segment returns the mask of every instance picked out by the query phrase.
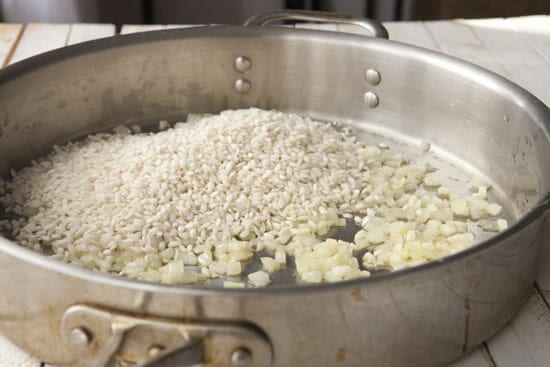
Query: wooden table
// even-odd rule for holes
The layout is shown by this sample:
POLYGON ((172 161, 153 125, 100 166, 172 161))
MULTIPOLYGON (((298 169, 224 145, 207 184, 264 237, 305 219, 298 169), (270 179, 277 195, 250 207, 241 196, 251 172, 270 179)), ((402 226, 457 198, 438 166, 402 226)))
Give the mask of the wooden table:
MULTIPOLYGON (((550 16, 541 15, 516 18, 442 21, 426 22, 393 22, 385 23, 391 39, 439 51, 473 62, 511 79, 550 105, 550 16)), ((543 252, 538 280, 531 297, 518 316, 497 335, 473 352, 456 362, 451 366, 474 367, 505 367, 550 366, 550 243, 547 243, 543 252)), ((0 24, 0 65, 4 66, 47 50, 93 39, 115 35, 115 26, 108 24, 27 24, 0 24)), ((0 335, 0 366, 40 366, 40 362, 20 351, 0 335)), ((178 25, 124 25, 120 33, 128 33, 186 26, 178 25)), ((302 27, 335 31, 362 32, 354 27, 338 25, 310 25, 302 27)))

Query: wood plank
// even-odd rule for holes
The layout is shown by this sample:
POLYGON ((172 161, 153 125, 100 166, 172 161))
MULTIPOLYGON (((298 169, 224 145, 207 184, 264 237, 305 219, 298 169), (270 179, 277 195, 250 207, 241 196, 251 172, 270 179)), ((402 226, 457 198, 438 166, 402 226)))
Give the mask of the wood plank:
POLYGON ((460 359, 448 365, 447 367, 495 367, 495 366, 485 344, 484 344, 460 359))
POLYGON ((14 51, 18 41, 21 33, 23 29, 23 25, 19 24, 7 23, 0 23, 0 67, 6 66, 8 62, 14 51))
POLYGON ((10 64, 46 51, 65 46, 69 37, 70 29, 70 25, 68 24, 31 23, 26 26, 18 44, 12 57, 9 61, 10 64))
MULTIPOLYGON (((475 36, 485 47, 485 48, 502 67, 505 72, 504 75, 529 91, 550 106, 550 90, 548 87, 550 84, 550 63, 545 60, 542 56, 526 43, 522 35, 512 28, 509 23, 503 19, 488 19, 481 22, 461 22, 464 26, 469 27, 475 36)), ((546 36, 550 39, 550 31, 546 36)))
POLYGON ((72 24, 67 44, 70 45, 91 40, 112 36, 116 34, 116 28, 114 24, 103 24, 81 23, 76 24, 72 24))
POLYGON ((384 25, 388 31, 390 40, 406 43, 417 46, 438 51, 440 50, 438 45, 430 33, 422 22, 414 21, 416 22, 386 22, 384 25))
POLYGON ((202 24, 170 24, 164 25, 156 24, 154 25, 124 25, 122 26, 120 34, 128 34, 132 33, 152 31, 166 29, 188 28, 199 27, 203 27, 208 25, 202 24))
POLYGON ((40 362, 23 351, 17 347, 10 341, 6 338, 0 335, 0 366, 5 367, 40 367, 40 362))
MULTIPOLYGON (((530 16, 513 18, 509 18, 505 20, 507 24, 520 33, 528 46, 539 55, 550 65, 550 15, 537 15, 535 16, 530 16)), ((547 268, 544 285, 545 290, 550 293, 550 269, 547 268)), ((547 259, 550 259, 550 246, 546 246, 547 259)), ((546 296, 547 301, 550 301, 550 296, 546 296)), ((550 105, 546 100, 545 101, 546 105, 550 105)))
POLYGON ((523 33, 546 34, 550 32, 550 15, 533 15, 531 16, 527 16, 504 18, 493 18, 471 19, 459 19, 458 22, 468 24, 473 26, 486 27, 500 29, 513 29, 523 33), (504 23, 500 22, 504 19, 504 23))
POLYGON ((123 25, 121 29, 120 34, 127 34, 134 33, 151 31, 164 29, 167 27, 164 25, 157 24, 153 25, 123 25))
POLYGON ((506 71, 500 63, 494 57, 481 41, 477 37, 470 27, 457 21, 435 21, 433 22, 424 22, 425 26, 439 46, 442 52, 472 62, 502 75, 506 76, 506 71))
POLYGON ((538 291, 534 290, 533 294, 520 314, 516 317, 498 334, 488 342, 489 349, 492 357, 498 367, 541 367, 550 365, 550 310, 544 302, 538 291))
MULTIPOLYGON (((505 76, 520 85, 550 106, 550 57, 550 16, 538 16, 534 17, 526 17, 502 19, 491 19, 460 21, 470 27, 478 39, 484 44, 486 48, 501 64, 505 72, 505 76)), ((542 251, 537 282, 546 300, 550 302, 550 265, 550 246, 547 242, 542 251)))
POLYGON ((550 31, 550 15, 534 15, 518 17, 506 18, 508 22, 515 25, 517 29, 523 32, 536 33, 541 33, 548 34, 550 31))
POLYGON ((532 16, 528 16, 508 18, 501 19, 497 21, 493 19, 483 19, 463 20, 461 21, 472 26, 478 27, 498 29, 509 30, 514 30, 520 34, 533 49, 536 52, 540 53, 546 60, 550 62, 550 16, 546 15, 536 15, 532 16))
POLYGON ((518 32, 520 32, 526 41, 534 50, 540 54, 550 63, 550 16, 546 15, 537 15, 533 16, 510 18, 506 19, 506 24, 510 26, 518 32))

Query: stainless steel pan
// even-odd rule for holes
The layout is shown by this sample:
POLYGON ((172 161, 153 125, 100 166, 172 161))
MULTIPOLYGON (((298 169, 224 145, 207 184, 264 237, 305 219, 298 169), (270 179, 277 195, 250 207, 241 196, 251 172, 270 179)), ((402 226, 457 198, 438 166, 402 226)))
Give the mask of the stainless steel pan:
MULTIPOLYGON (((236 290, 151 284, 80 269, 28 250, 0 237, 0 332, 37 357, 52 364, 83 366, 166 363, 244 366, 272 365, 277 366, 398 366, 439 365, 460 356, 494 334, 519 310, 533 286, 547 212, 550 183, 550 115, 548 108, 520 87, 481 68, 433 52, 382 39, 346 34, 248 25, 206 27, 135 34, 85 43, 44 54, 15 64, 0 72, 0 172, 4 174, 47 152, 51 146, 123 123, 181 119, 189 112, 217 112, 228 108, 255 107, 296 112, 326 121, 349 121, 362 139, 377 131, 413 146, 429 140, 437 155, 464 171, 485 175, 494 185, 496 196, 505 204, 512 227, 469 250, 429 264, 359 280, 315 286, 285 284, 265 289, 236 290)), ((381 28, 367 24, 375 32, 381 28)))

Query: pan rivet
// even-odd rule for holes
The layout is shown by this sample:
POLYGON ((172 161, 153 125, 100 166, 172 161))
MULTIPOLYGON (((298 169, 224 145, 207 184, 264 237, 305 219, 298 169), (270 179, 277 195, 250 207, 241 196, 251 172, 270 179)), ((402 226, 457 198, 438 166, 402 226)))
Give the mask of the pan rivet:
POLYGON ((251 63, 250 59, 245 56, 240 56, 235 59, 234 64, 236 70, 242 73, 249 71, 251 67, 251 63))
POLYGON ((161 345, 153 345, 147 350, 148 354, 150 357, 154 357, 158 355, 165 349, 165 347, 161 345))
POLYGON ((248 92, 251 88, 251 84, 248 80, 240 78, 241 79, 237 79, 234 84, 234 87, 237 92, 244 93, 248 92))
POLYGON ((379 99, 377 95, 375 93, 368 91, 370 92, 366 92, 364 96, 364 101, 367 106, 372 108, 376 107, 379 103, 379 99))
POLYGON ((92 340, 92 336, 91 332, 87 329, 83 327, 79 327, 72 330, 70 338, 73 345, 79 346, 83 347, 88 345, 91 341, 92 340))
POLYGON ((374 69, 368 69, 365 74, 365 75, 367 82, 371 84, 372 85, 377 85, 380 83, 381 79, 380 73, 374 69))
POLYGON ((252 357, 251 353, 248 349, 240 347, 235 350, 234 350, 231 356, 231 366, 234 367, 244 367, 249 366, 252 361, 252 357))

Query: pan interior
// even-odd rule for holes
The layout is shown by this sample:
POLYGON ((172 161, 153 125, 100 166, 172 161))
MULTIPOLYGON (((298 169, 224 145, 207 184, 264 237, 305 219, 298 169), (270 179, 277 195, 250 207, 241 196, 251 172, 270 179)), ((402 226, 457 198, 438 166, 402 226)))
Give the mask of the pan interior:
MULTIPOLYGON (((473 177, 486 183, 492 188, 488 193, 488 201, 500 204, 503 208, 501 216, 512 224, 517 218, 511 201, 491 178, 478 171, 472 166, 429 142, 397 132, 389 131, 375 122, 358 122, 322 121, 334 125, 337 130, 346 129, 351 130, 358 141, 368 145, 378 145, 387 147, 394 153, 400 153, 409 160, 414 163, 431 165, 437 170, 429 175, 440 180, 443 185, 460 194, 469 194, 475 189, 470 185, 473 177), (429 151, 425 150, 428 143, 429 151)), ((248 274, 264 269, 260 260, 261 256, 271 256, 266 251, 256 252, 253 258, 243 264, 243 271, 240 277, 229 277, 222 275, 214 279, 210 279, 201 285, 208 288, 223 288, 225 281, 238 281, 246 283, 248 274)), ((293 258, 289 256, 285 267, 271 275, 271 287, 299 285, 307 284, 299 279, 296 272, 296 266, 293 258)), ((334 227, 328 234, 320 237, 320 239, 332 238, 352 242, 356 233, 362 227, 355 222, 353 218, 348 218, 345 227, 334 227)), ((475 235, 475 243, 478 244, 491 237, 494 233, 483 231, 473 222, 468 222, 468 230, 475 235)), ((388 269, 377 269, 367 268, 363 265, 361 259, 366 250, 354 254, 363 270, 369 270, 372 278, 391 271, 388 269)), ((158 131, 158 121, 150 121, 139 124, 144 133, 154 133, 158 131)), ((200 272, 200 266, 187 266, 185 268, 200 272)), ((54 255, 51 250, 44 246, 44 255, 54 255)), ((70 141, 77 141, 85 139, 88 135, 84 135, 70 141)), ((98 131, 97 133, 112 133, 111 129, 98 131)), ((435 191, 436 188, 425 188, 429 191, 435 191)))
MULTIPOLYGON (((130 36, 75 46, 31 59, 7 68, 0 79, 0 115, 3 119, 0 129, 0 174, 6 178, 10 168, 18 169, 27 165, 30 160, 46 154, 54 144, 62 144, 96 132, 107 131, 119 124, 137 123, 145 127, 152 126, 162 119, 178 122, 189 113, 217 113, 226 109, 254 107, 292 112, 326 122, 339 121, 354 128, 358 140, 370 143, 384 143, 412 160, 431 163, 445 185, 459 192, 468 192, 471 177, 481 177, 494 187, 489 193, 491 199, 504 207, 503 217, 511 224, 532 209, 550 188, 550 172, 547 168, 547 158, 550 153, 547 128, 540 122, 540 106, 523 91, 503 80, 471 66, 430 52, 382 40, 371 40, 356 36, 280 29, 249 29, 237 27, 214 27, 200 29, 178 30, 130 36), (244 74, 234 68, 234 60, 243 55, 251 60, 252 69, 244 74), (382 77, 379 85, 370 85, 364 77, 366 69, 375 69, 382 77), (376 109, 365 106, 364 96, 367 91, 375 92, 380 102, 376 109), (234 87, 240 78, 251 82, 250 92, 240 94, 234 87), (430 153, 424 153, 421 147, 424 142, 432 144, 430 153)), ((290 263, 287 269, 272 276, 273 286, 296 284, 293 267, 290 263)), ((358 229, 351 220, 345 229, 332 232, 333 237, 347 239, 358 229)), ((245 274, 260 268, 257 258, 247 266, 245 274)), ((488 234, 478 232, 477 241, 483 241, 488 234)), ((222 278, 206 286, 220 286, 222 278)))

